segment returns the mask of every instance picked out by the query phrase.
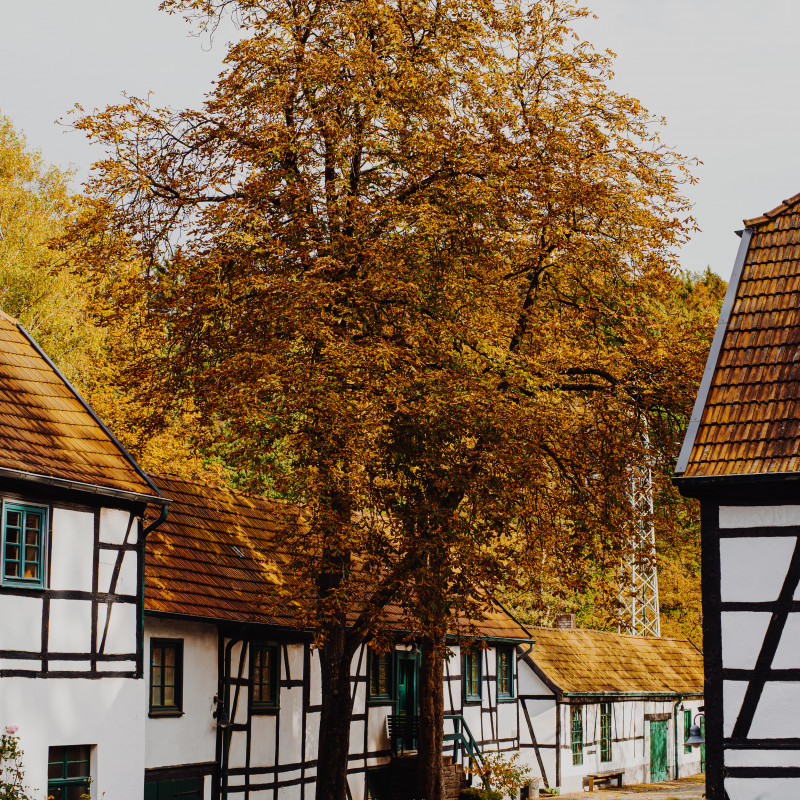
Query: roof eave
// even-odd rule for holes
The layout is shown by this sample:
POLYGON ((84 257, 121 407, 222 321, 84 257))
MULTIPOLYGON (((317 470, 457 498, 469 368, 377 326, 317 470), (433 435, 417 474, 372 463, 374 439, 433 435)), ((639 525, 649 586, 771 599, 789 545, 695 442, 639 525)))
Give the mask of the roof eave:
POLYGON ((619 698, 627 700, 658 698, 664 698, 681 697, 686 699, 693 698, 700 698, 704 697, 704 692, 668 691, 650 691, 642 690, 629 692, 612 690, 608 691, 582 691, 562 692, 562 697, 571 699, 584 698, 619 698))
POLYGON ((160 494, 158 496, 145 494, 103 486, 47 475, 0 467, 0 478, 4 478, 53 486, 58 488, 122 500, 129 502, 166 505, 173 501, 160 494))
POLYGON ((676 475, 681 475, 686 471, 702 417, 726 332, 729 319, 734 304, 745 260, 754 230, 748 226, 742 233, 741 239, 715 333, 687 430, 676 465, 676 475))

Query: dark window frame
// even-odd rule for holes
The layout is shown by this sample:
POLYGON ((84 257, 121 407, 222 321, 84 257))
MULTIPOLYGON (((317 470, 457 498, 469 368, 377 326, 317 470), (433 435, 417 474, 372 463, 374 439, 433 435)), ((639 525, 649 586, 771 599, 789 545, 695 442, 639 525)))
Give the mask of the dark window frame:
POLYGON ((515 660, 515 654, 516 650, 514 646, 498 646, 496 649, 496 662, 497 698, 498 702, 506 702, 516 700, 515 682, 516 677, 515 660), (506 665, 508 672, 506 677, 508 690, 501 690, 501 654, 506 656, 506 665))
POLYGON ((584 761, 584 753, 583 755, 584 743, 583 706, 570 706, 570 742, 573 766, 578 766, 583 765, 584 761))
POLYGON ((692 710, 684 710, 684 754, 692 753, 693 749, 692 745, 686 745, 685 742, 690 736, 690 730, 692 723, 692 710))
POLYGON ((464 701, 467 703, 473 703, 482 702, 483 696, 482 688, 483 680, 483 650, 468 650, 464 652, 463 663, 463 689, 464 701), (477 693, 470 692, 472 679, 467 676, 471 672, 470 665, 473 660, 477 667, 477 677, 474 679, 477 686, 477 693))
POLYGON ((393 702, 395 696, 394 685, 394 651, 377 651, 370 649, 369 654, 368 681, 368 702, 375 704, 387 704, 393 702), (385 659, 385 692, 375 691, 381 687, 375 685, 374 680, 380 659, 385 659))
POLYGON ((48 748, 48 771, 47 796, 57 798, 61 800, 67 800, 70 789, 77 787, 83 790, 79 796, 89 795, 91 787, 91 767, 92 745, 68 745, 64 746, 52 746, 48 748), (69 759, 69 751, 78 749, 85 748, 87 757, 74 760, 69 759), (85 774, 69 776, 70 765, 78 765, 85 764, 85 774), (51 768, 60 765, 61 769, 58 777, 51 776, 51 768))
POLYGON ((12 587, 35 589, 47 589, 47 569, 49 545, 49 531, 50 509, 48 505, 15 501, 3 499, 0 542, 2 546, 0 552, 0 585, 12 587), (20 513, 19 541, 16 545, 19 549, 18 557, 13 560, 24 574, 24 564, 37 563, 39 578, 26 578, 22 575, 8 577, 7 572, 7 558, 10 547, 15 547, 14 543, 8 544, 8 515, 9 511, 20 513), (40 517, 38 544, 31 545, 24 542, 28 514, 40 517), (37 559, 33 561, 26 558, 29 548, 36 548, 38 552, 37 559))
MULTIPOLYGON (((280 644, 273 642, 252 642, 250 646, 249 671, 250 685, 249 697, 250 701, 250 714, 266 714, 278 711, 280 707, 281 651, 280 644), (270 697, 266 700, 262 698, 256 699, 256 690, 255 665, 257 653, 262 654, 269 654, 273 673, 272 685, 266 684, 270 689, 270 697)), ((260 681, 259 685, 263 688, 264 682, 260 681)), ((263 672, 263 662, 259 669, 263 672)))
POLYGON ((182 639, 164 638, 150 638, 149 698, 149 717, 175 717, 183 715, 184 643, 182 639), (175 703, 167 705, 164 701, 165 688, 169 685, 165 683, 165 660, 164 656, 166 648, 175 648, 175 654, 173 694, 175 703), (161 703, 157 704, 153 703, 154 673, 157 668, 162 670, 159 686, 161 690, 161 703), (162 663, 158 668, 154 663, 154 652, 157 647, 162 649, 162 663))
POLYGON ((609 702, 605 703, 600 703, 599 719, 600 727, 600 759, 601 763, 608 763, 613 761, 613 704, 609 702))

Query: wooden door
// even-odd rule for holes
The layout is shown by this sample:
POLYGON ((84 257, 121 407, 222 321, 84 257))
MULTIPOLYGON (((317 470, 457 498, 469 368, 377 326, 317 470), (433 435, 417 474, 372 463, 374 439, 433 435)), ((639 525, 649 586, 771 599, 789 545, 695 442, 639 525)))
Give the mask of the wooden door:
POLYGON ((650 768, 651 782, 657 782, 669 779, 668 778, 667 720, 654 720, 650 722, 650 768))

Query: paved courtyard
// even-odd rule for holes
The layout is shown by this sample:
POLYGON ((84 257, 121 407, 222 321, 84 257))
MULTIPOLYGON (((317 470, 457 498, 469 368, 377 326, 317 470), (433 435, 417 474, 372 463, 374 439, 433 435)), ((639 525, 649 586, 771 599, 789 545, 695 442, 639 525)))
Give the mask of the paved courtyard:
POLYGON ((705 796, 705 775, 699 775, 675 781, 667 781, 659 783, 599 789, 591 793, 586 792, 572 793, 561 795, 561 800, 588 800, 592 798, 599 800, 630 800, 630 798, 640 797, 650 800, 699 800, 705 796))

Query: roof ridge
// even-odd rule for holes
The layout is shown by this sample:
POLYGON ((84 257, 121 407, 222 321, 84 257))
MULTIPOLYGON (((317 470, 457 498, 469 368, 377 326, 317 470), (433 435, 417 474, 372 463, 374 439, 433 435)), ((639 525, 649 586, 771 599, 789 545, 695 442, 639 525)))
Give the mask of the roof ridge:
POLYGON ((781 204, 757 217, 750 219, 744 219, 743 224, 747 227, 754 227, 767 222, 787 210, 792 206, 800 202, 800 192, 782 202, 781 204))
POLYGON ((20 326, 21 322, 16 318, 4 311, 0 307, 0 318, 16 326, 20 326))
POLYGON ((163 473, 147 471, 147 475, 154 479, 176 480, 180 482, 199 487, 219 491, 226 491, 236 495, 283 505, 293 505, 300 509, 299 505, 291 501, 278 498, 272 498, 256 492, 238 489, 228 486, 223 486, 181 476, 174 473, 163 473))
POLYGON ((693 642, 687 637, 647 636, 590 628, 556 628, 540 625, 529 625, 528 627, 534 631, 539 630, 552 632, 561 634, 575 632, 582 632, 617 637, 623 637, 636 640, 653 641, 664 641, 687 642, 695 646, 693 642))

